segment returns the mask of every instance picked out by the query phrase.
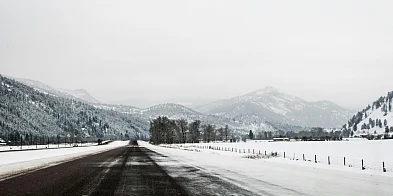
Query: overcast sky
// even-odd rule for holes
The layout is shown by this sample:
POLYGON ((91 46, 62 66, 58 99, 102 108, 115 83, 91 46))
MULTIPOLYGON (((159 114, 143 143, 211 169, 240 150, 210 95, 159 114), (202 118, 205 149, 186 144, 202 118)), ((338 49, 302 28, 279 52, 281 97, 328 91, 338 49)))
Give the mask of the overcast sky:
POLYGON ((309 101, 330 100, 346 108, 359 109, 393 89, 393 1, 331 0, 316 1, 286 0, 268 1, 226 0, 130 1, 68 1, 27 1, 1 0, 0 5, 0 73, 11 76, 38 80, 55 87, 72 89, 83 88, 103 102, 119 102, 128 100, 128 104, 142 106, 170 101, 179 103, 200 102, 236 96, 267 86, 272 86, 282 91, 309 101))

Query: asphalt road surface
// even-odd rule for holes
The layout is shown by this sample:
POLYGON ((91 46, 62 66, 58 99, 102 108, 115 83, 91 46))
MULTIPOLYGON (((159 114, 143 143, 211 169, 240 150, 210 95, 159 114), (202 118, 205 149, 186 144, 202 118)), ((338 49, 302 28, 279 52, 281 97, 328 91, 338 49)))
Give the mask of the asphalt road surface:
POLYGON ((207 174, 197 168, 189 167, 179 164, 178 168, 172 169, 177 172, 175 176, 168 170, 157 165, 156 161, 165 162, 163 161, 172 162, 169 158, 142 147, 130 145, 105 152, 39 170, 10 178, 6 179, 0 180, 0 195, 8 196, 29 195, 51 196, 58 195, 156 195, 163 196, 168 195, 172 196, 181 195, 257 195, 210 174, 207 174))

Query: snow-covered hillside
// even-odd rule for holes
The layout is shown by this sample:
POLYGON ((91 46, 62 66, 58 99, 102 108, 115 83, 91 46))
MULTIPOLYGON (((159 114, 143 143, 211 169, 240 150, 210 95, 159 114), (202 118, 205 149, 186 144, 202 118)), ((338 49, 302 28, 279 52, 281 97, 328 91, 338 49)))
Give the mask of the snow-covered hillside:
POLYGON ((311 127, 340 127, 354 113, 351 111, 343 108, 334 103, 328 101, 308 102, 299 98, 282 93, 271 87, 267 87, 242 96, 231 98, 232 99, 221 100, 195 108, 199 112, 247 122, 262 122, 266 121, 311 127))
POLYGON ((55 88, 38 81, 28 79, 20 78, 16 78, 8 76, 7 77, 15 80, 33 88, 42 92, 45 93, 66 98, 75 99, 89 103, 97 104, 101 102, 99 101, 89 94, 87 90, 83 89, 74 89, 76 90, 65 89, 55 88))
POLYGON ((236 121, 223 117, 211 115, 203 114, 198 112, 179 104, 169 103, 156 105, 148 108, 130 110, 129 114, 148 120, 156 118, 160 116, 166 116, 171 119, 185 119, 190 122, 196 120, 200 120, 204 124, 212 124, 218 127, 223 127, 227 125, 235 132, 241 134, 246 133, 250 130, 255 130, 273 132, 279 131, 277 129, 270 125, 263 122, 248 122, 236 121))
POLYGON ((349 120, 347 124, 345 124, 343 129, 349 130, 354 137, 362 136, 363 137, 386 137, 382 135, 385 135, 391 137, 393 134, 393 116, 392 107, 393 91, 384 96, 380 97, 378 100, 374 101, 372 105, 368 105, 364 110, 360 111, 349 120))
POLYGON ((68 137, 73 136, 83 138, 127 138, 147 135, 148 125, 148 121, 134 116, 112 111, 102 110, 98 109, 87 103, 52 95, 33 88, 22 83, 0 75, 0 138, 8 138, 7 140, 14 143, 19 142, 19 138, 23 137, 26 143, 28 142, 32 143, 32 139, 45 135, 52 142, 57 142, 59 137, 68 137))

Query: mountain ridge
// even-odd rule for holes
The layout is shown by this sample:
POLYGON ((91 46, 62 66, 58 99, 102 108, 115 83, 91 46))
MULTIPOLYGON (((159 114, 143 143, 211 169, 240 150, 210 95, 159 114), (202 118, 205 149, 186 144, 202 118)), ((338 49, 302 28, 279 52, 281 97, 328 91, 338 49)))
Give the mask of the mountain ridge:
MULTIPOLYGON (((76 137, 80 140, 88 138, 93 139, 97 138, 116 139, 130 139, 130 137, 147 136, 147 132, 148 122, 143 119, 130 115, 124 114, 117 112, 98 109, 87 103, 54 95, 41 91, 17 81, 0 75, 0 136, 7 138, 12 141, 17 141, 21 136, 32 139, 38 137, 45 136, 52 141, 56 141, 58 137, 76 137)), ((24 140, 29 141, 29 139, 24 140)))
POLYGON ((366 137, 370 139, 386 137, 392 137, 393 135, 393 91, 389 91, 386 96, 382 96, 380 97, 370 105, 366 106, 363 110, 357 112, 353 117, 349 119, 347 123, 343 125, 343 130, 348 131, 351 137, 366 137))
POLYGON ((297 126, 312 127, 322 127, 326 128, 341 127, 353 113, 330 101, 324 100, 313 102, 309 102, 305 101, 300 98, 282 93, 276 88, 269 86, 261 88, 246 94, 227 99, 218 100, 201 106, 191 108, 178 104, 173 103, 159 104, 145 108, 140 108, 128 105, 119 105, 102 103, 89 96, 82 96, 89 93, 83 89, 77 89, 72 91, 63 89, 57 89, 37 81, 26 79, 19 79, 31 86, 40 90, 59 96, 70 98, 74 97, 79 100, 82 100, 93 105, 97 108, 109 110, 135 115, 147 120, 160 115, 164 115, 174 118, 188 118, 190 115, 194 120, 198 117, 203 119, 216 118, 227 119, 233 122, 238 122, 233 127, 240 127, 239 123, 245 125, 258 124, 260 125, 266 122, 285 124, 297 126), (329 112, 320 112, 325 110, 329 112))
POLYGON ((96 104, 101 102, 99 101, 91 95, 90 94, 86 89, 76 89, 72 90, 68 89, 56 88, 48 85, 42 82, 34 80, 22 78, 18 78, 10 76, 4 76, 13 79, 22 83, 26 85, 37 89, 53 95, 60 96, 66 98, 74 98, 88 103, 92 103, 96 104))
POLYGON ((227 99, 219 100, 193 109, 202 113, 210 114, 232 118, 239 118, 245 121, 253 121, 257 120, 262 121, 269 121, 286 123, 298 126, 319 127, 330 128, 335 127, 339 127, 354 113, 330 101, 324 100, 313 102, 309 102, 294 96, 285 94, 274 88, 269 86, 246 94, 227 99))

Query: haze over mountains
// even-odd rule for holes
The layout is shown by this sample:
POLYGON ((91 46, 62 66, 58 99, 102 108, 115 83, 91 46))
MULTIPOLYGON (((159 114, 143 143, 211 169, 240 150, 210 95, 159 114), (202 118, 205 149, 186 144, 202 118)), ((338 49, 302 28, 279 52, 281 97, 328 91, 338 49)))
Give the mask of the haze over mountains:
POLYGON ((323 127, 328 128, 341 127, 350 117, 353 113, 352 111, 345 109, 330 101, 308 102, 296 97, 285 94, 272 87, 268 87, 240 96, 229 99, 219 100, 205 105, 189 108, 179 104, 174 104, 170 103, 157 105, 144 109, 132 106, 107 104, 101 103, 91 96, 87 91, 82 89, 76 90, 67 90, 54 88, 40 82, 26 79, 15 79, 36 89, 41 90, 56 95, 70 98, 74 97, 79 100, 92 104, 96 107, 101 109, 112 110, 119 112, 131 114, 147 120, 159 116, 164 115, 173 118, 184 118, 190 120, 200 119, 206 122, 214 122, 220 125, 230 124, 235 129, 240 129, 243 127, 247 129, 254 129, 275 130, 274 125, 280 125, 287 124, 296 127, 323 127))

